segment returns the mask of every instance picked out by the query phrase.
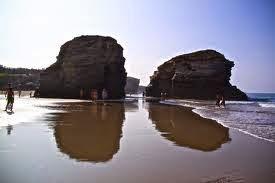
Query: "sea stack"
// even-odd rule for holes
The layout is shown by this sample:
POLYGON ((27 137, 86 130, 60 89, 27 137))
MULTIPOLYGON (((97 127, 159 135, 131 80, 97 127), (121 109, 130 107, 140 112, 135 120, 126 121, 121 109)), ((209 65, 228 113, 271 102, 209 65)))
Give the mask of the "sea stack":
POLYGON ((128 75, 125 87, 125 93, 128 94, 134 94, 138 93, 139 83, 140 83, 140 79, 132 77, 129 77, 128 75))
POLYGON ((107 91, 109 99, 116 99, 123 98, 125 95, 124 89, 126 82, 126 78, 127 74, 124 67, 125 59, 123 56, 123 48, 113 37, 93 36, 79 36, 67 42, 61 46, 59 54, 57 57, 57 61, 45 70, 40 77, 40 97, 63 98, 81 98, 90 99, 92 91, 97 91, 98 95, 98 98, 101 98, 103 88, 107 91))
POLYGON ((220 53, 214 50, 204 50, 186 54, 180 55, 173 58, 167 61, 158 67, 158 70, 154 72, 153 76, 150 77, 150 83, 146 89, 146 95, 149 96, 159 97, 162 93, 166 93, 167 97, 190 99, 215 99, 217 94, 223 94, 227 100, 248 100, 247 95, 236 87, 230 84, 231 70, 234 65, 234 62, 227 59, 220 53))

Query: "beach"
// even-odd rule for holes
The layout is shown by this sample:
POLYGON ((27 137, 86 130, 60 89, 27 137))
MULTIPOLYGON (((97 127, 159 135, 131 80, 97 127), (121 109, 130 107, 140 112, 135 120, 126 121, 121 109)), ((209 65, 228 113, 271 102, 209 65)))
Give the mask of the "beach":
POLYGON ((95 104, 90 101, 63 99, 38 99, 25 97, 15 98, 14 113, 7 113, 3 111, 6 101, 1 94, 0 130, 0 182, 6 183, 23 182, 53 182, 104 183, 108 182, 119 183, 164 183, 168 182, 179 183, 186 182, 190 183, 194 182, 275 182, 275 143, 264 138, 259 138, 248 133, 244 133, 239 130, 210 119, 205 118, 193 112, 194 108, 176 105, 174 101, 167 103, 149 103, 141 99, 125 102, 112 102, 95 104))

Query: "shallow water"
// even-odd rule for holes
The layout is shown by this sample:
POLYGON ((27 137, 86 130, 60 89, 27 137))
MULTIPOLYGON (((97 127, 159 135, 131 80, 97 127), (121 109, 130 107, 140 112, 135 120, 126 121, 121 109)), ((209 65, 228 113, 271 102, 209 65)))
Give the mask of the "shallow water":
POLYGON ((121 183, 136 182, 222 182, 273 182, 275 174, 274 156, 275 150, 274 143, 260 140, 228 129, 213 121, 202 118, 186 108, 179 106, 163 105, 155 103, 147 103, 141 100, 137 102, 123 103, 94 104, 87 102, 71 100, 39 99, 30 99, 25 98, 16 100, 15 113, 10 115, 2 112, 0 118, 2 126, 0 130, 0 182, 10 183, 17 182, 90 182, 100 183, 107 182, 121 183))
POLYGON ((194 108, 194 112, 206 118, 215 120, 222 124, 231 128, 237 129, 253 136, 273 142, 275 142, 275 94, 265 94, 255 93, 247 95, 250 97, 249 101, 226 101, 226 108, 220 108, 215 105, 215 101, 191 100, 169 100, 163 102, 165 103, 192 107, 194 108))

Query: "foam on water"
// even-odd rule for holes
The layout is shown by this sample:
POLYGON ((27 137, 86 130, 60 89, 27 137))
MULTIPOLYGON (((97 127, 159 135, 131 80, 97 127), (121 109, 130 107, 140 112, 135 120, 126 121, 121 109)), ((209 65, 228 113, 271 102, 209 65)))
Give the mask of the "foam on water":
POLYGON ((215 120, 225 126, 236 129, 250 135, 273 142, 275 142, 275 103, 271 100, 264 102, 256 100, 252 101, 230 101, 226 102, 226 108, 220 108, 215 106, 215 101, 191 100, 167 100, 162 103, 173 105, 178 105, 195 108, 192 111, 205 118, 211 119, 215 120))
POLYGON ((262 107, 275 108, 275 103, 260 103, 258 104, 262 107))

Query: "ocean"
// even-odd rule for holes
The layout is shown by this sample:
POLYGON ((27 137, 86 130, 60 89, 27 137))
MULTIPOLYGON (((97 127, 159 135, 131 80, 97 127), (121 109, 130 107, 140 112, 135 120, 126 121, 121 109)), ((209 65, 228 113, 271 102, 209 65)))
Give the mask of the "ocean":
POLYGON ((248 93, 249 101, 226 101, 226 108, 220 108, 215 105, 215 101, 189 100, 168 100, 163 103, 170 104, 177 104, 185 106, 194 108, 193 111, 194 112, 205 118, 213 119, 227 127, 236 129, 243 132, 251 135, 268 141, 275 142, 275 93, 248 93))

